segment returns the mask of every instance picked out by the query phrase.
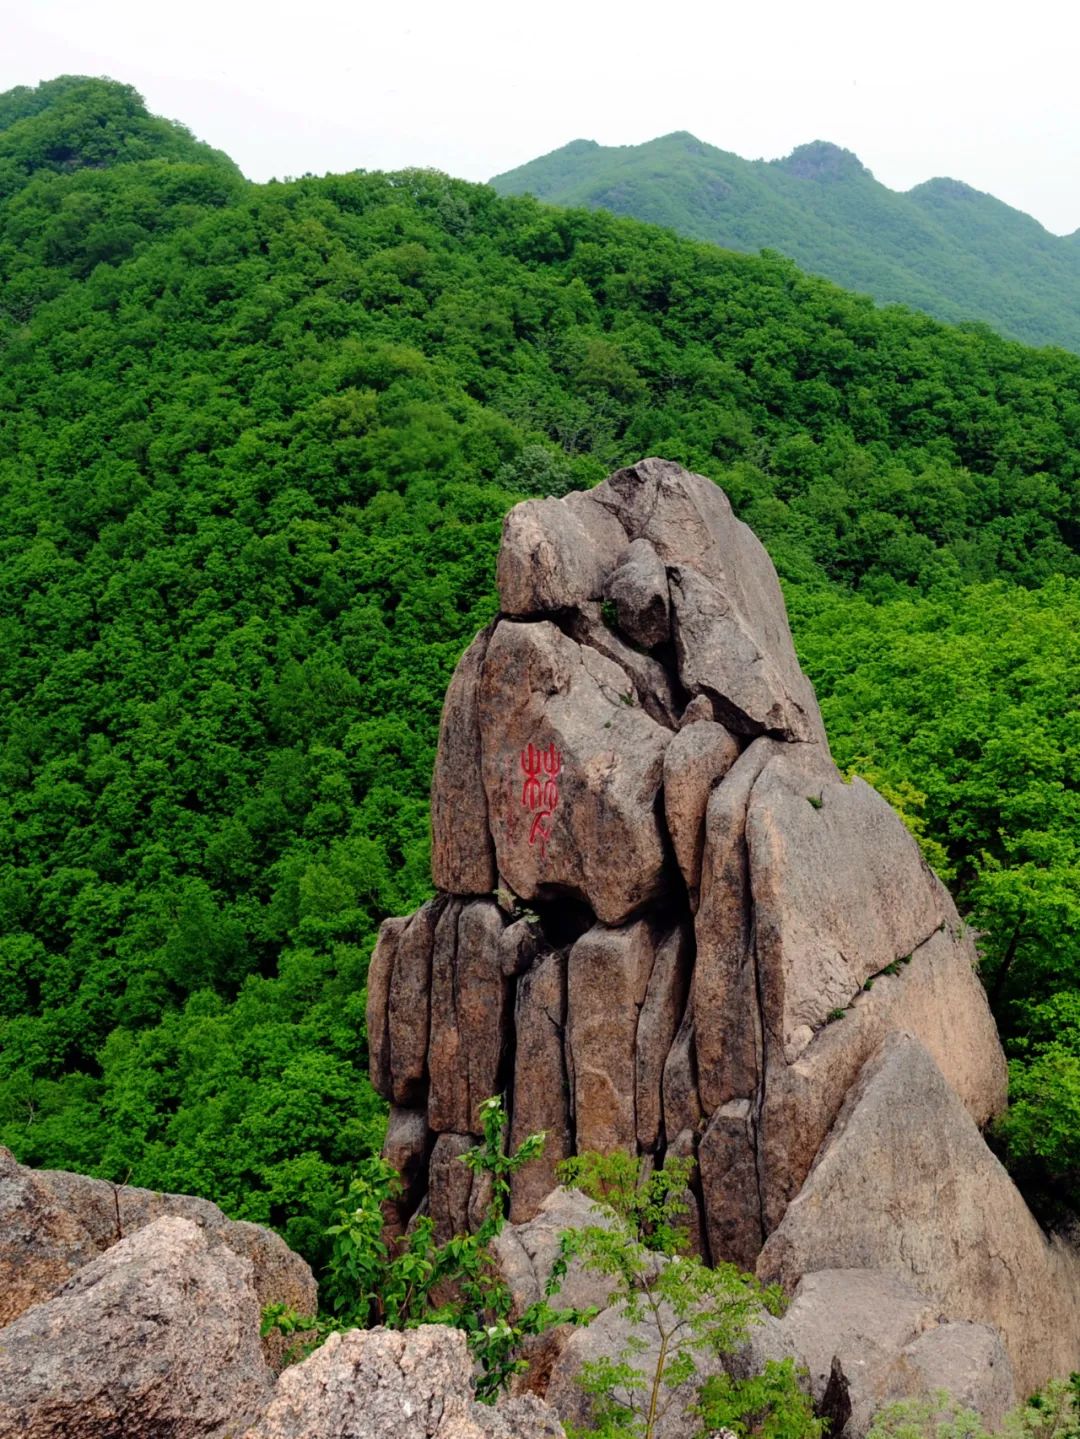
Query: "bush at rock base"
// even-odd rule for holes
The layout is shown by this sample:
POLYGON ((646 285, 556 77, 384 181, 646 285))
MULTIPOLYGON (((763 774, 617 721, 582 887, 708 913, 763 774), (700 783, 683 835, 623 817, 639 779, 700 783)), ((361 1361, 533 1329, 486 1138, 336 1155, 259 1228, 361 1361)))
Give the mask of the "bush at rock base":
MULTIPOLYGON (((961 1406, 943 1390, 931 1397, 905 1400, 886 1406, 877 1415, 866 1439, 988 1439, 987 1431, 979 1415, 961 1406)), ((1074 1374, 1069 1381, 1054 1381, 1007 1414, 999 1432, 1003 1439, 1075 1439, 1080 1433, 1080 1375, 1074 1374)))
POLYGON ((775 1439, 817 1439, 823 1431, 791 1361, 767 1361, 763 1373, 743 1380, 726 1373, 699 1374, 699 1359, 729 1355, 740 1347, 760 1315, 783 1306, 779 1289, 764 1287, 729 1263, 711 1268, 687 1251, 685 1195, 692 1168, 691 1160, 672 1159, 661 1169, 645 1174, 641 1161, 619 1152, 604 1156, 586 1153, 560 1165, 562 1179, 579 1187, 596 1201, 598 1214, 606 1221, 564 1235, 564 1249, 584 1260, 585 1266, 615 1280, 612 1305, 631 1326, 620 1352, 584 1363, 579 1381, 593 1400, 592 1422, 585 1426, 567 1426, 571 1438, 654 1439, 667 1415, 683 1413, 703 1434, 723 1429, 775 1439))
MULTIPOLYGON (((514 1317, 512 1294, 498 1270, 490 1245, 504 1227, 510 1177, 543 1150, 544 1135, 530 1135, 512 1154, 504 1153, 506 1114, 500 1098, 492 1097, 479 1106, 484 1133, 482 1142, 459 1157, 472 1174, 486 1177, 490 1197, 476 1233, 456 1235, 442 1245, 436 1243, 434 1221, 424 1214, 401 1240, 386 1240, 383 1212, 401 1185, 394 1167, 379 1159, 367 1160, 349 1190, 350 1205, 329 1230, 333 1243, 326 1284, 332 1314, 315 1322, 309 1351, 335 1332, 378 1325, 402 1330, 428 1323, 446 1324, 465 1331, 471 1353, 480 1366, 475 1396, 490 1403, 526 1365, 521 1352, 525 1340, 559 1324, 580 1323, 589 1316, 579 1310, 554 1308, 549 1302, 566 1271, 566 1260, 555 1265, 544 1296, 514 1317)), ((264 1314, 264 1330, 276 1328, 289 1335, 312 1330, 312 1322, 278 1305, 264 1314)))

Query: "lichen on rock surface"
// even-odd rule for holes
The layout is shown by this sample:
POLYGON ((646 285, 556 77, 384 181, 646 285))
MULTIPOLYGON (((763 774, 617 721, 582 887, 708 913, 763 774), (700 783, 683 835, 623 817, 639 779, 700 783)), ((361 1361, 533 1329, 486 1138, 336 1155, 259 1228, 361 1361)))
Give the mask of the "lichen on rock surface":
MULTIPOLYGON (((649 459, 615 473, 590 492, 522 503, 507 516, 497 566, 502 613, 465 654, 448 691, 432 791, 434 878, 442 893, 409 920, 385 923, 368 980, 373 1082, 402 1112, 427 1114, 427 1136, 409 1119, 410 1204, 468 1220, 457 1155, 477 1133, 476 1106, 486 1085, 506 1094, 514 1143, 537 1127, 549 1131, 549 1154, 514 1177, 511 1218, 528 1222, 556 1184, 555 1161, 585 1148, 624 1149, 660 1164, 669 1152, 697 1161, 688 1196, 694 1240, 705 1258, 753 1267, 814 1184, 848 1095, 890 1036, 902 1031, 918 1042, 974 1135, 1005 1106, 1005 1060, 976 970, 973 940, 897 814, 865 783, 845 781, 832 762, 816 698, 797 661, 777 576, 765 550, 714 483, 665 460, 649 459)), ((956 1317, 1000 1327, 1024 1383, 1048 1378, 1002 1312, 1014 1303, 1035 1349, 1061 1304, 1033 1305, 1020 1283, 1003 1277, 995 1300, 976 1292, 956 1317)), ((913 1277, 903 1245, 865 1262, 913 1277)), ((817 1262, 799 1268, 792 1248, 777 1272, 793 1287, 817 1262)), ((840 1232, 826 1267, 849 1265, 840 1232)), ((983 1352, 969 1334, 955 1351, 983 1352)))

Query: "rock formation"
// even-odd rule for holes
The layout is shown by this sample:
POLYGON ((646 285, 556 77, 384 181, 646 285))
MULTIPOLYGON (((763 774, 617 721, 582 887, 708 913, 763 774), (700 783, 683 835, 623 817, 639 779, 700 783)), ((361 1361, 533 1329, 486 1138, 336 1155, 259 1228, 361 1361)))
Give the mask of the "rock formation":
POLYGON ((77 1434, 82 1439, 148 1439, 225 1439, 255 1418, 269 1399, 273 1378, 259 1347, 259 1306, 252 1282, 252 1262, 216 1244, 190 1220, 168 1216, 154 1221, 78 1270, 52 1297, 31 1307, 3 1329, 0 1344, 0 1435, 44 1439, 77 1434))
MULTIPOLYGON (((531 1393, 489 1407, 473 1401, 473 1364, 464 1333, 435 1324, 407 1334, 378 1330, 334 1335, 305 1362, 286 1368, 275 1385, 274 1367, 284 1342, 259 1344, 261 1311, 266 1303, 285 1302, 304 1314, 316 1311, 316 1291, 309 1267, 274 1234, 255 1225, 228 1220, 214 1205, 197 1198, 119 1187, 71 1173, 28 1170, 0 1149, 0 1291, 4 1305, 0 1330, 0 1439, 233 1439, 247 1432, 250 1439, 544 1439, 563 1439, 556 1413, 531 1393)), ((539 1225, 534 1243, 526 1235, 517 1247, 524 1284, 527 1250, 549 1268, 559 1245, 556 1232, 541 1238, 539 1225)), ((567 1218, 581 1223, 588 1206, 576 1195, 567 1218)), ((568 1279, 580 1287, 589 1281, 578 1267, 568 1279)), ((448 1220, 463 1227, 468 1213, 448 1220)))
MULTIPOLYGON (((191 1220, 211 1239, 252 1262, 252 1284, 260 1307, 281 1302, 303 1316, 316 1313, 317 1287, 309 1265, 274 1232, 256 1224, 228 1219, 216 1205, 197 1197, 162 1193, 108 1182, 64 1171, 32 1170, 17 1163, 10 1151, 0 1146, 0 1326, 11 1322, 27 1309, 51 1297, 64 1282, 105 1251, 156 1220, 170 1216, 191 1220)), ((280 1337, 270 1336, 263 1344, 267 1359, 276 1368, 284 1345, 280 1337)))
POLYGON ((530 1220, 555 1183, 554 1162, 580 1149, 628 1149, 660 1163, 669 1151, 695 1158, 693 1229, 704 1255, 781 1277, 790 1290, 817 1270, 868 1266, 909 1280, 960 1319, 999 1328, 1023 1389, 1080 1363, 1075 1271, 1041 1233, 978 1133, 1005 1105, 1006 1065, 976 968, 972 939, 899 818, 869 785, 843 779, 832 761, 815 697, 796 660, 779 584, 764 549, 711 481, 654 458, 615 473, 593 491, 520 504, 506 518, 497 568, 502 613, 466 651, 448 690, 433 781, 433 872, 439 894, 413 916, 385 923, 370 967, 368 1020, 373 1082, 392 1105, 388 1151, 406 1175, 397 1226, 426 1205, 444 1230, 479 1208, 458 1157, 478 1133, 476 1105, 491 1092, 507 1093, 513 1142, 537 1128, 548 1131, 547 1154, 514 1177, 512 1219, 530 1220), (975 1247, 986 1263, 948 1259, 949 1242, 975 1247), (993 1210, 960 1199, 966 1185, 993 1195, 993 1210), (889 1112, 888 1139, 869 1144, 869 1128, 889 1112), (949 1137, 963 1134, 964 1162, 949 1157, 949 1137))
POLYGON ((478 1403, 472 1398, 471 1365, 464 1332, 439 1325, 427 1325, 405 1333, 381 1329, 333 1334, 310 1358, 283 1373, 270 1404, 245 1439, 400 1439, 563 1439, 563 1430, 552 1411, 532 1394, 503 1401, 494 1407, 478 1403))

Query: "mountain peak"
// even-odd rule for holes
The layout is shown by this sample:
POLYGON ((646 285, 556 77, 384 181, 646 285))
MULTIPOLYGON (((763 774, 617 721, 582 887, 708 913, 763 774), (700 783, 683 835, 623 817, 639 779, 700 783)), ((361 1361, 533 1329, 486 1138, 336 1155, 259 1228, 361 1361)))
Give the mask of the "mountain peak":
POLYGON ((870 173, 853 152, 826 141, 817 140, 797 147, 787 156, 772 163, 797 178, 820 181, 831 181, 857 176, 869 176, 870 173))

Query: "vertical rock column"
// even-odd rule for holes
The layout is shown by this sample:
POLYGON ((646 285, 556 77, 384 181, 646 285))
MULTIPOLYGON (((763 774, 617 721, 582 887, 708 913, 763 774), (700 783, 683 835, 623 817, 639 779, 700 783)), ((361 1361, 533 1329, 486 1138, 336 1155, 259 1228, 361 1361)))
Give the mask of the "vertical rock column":
POLYGON ((432 789, 434 899, 409 918, 384 924, 368 978, 372 1082, 392 1105, 386 1152, 404 1173, 405 1191, 389 1222, 399 1227, 426 1204, 442 1236, 475 1220, 483 1201, 460 1157, 479 1136, 478 1105, 493 1092, 507 1095, 511 1145, 543 1128, 547 1151, 514 1178, 511 1213, 527 1220, 556 1181, 556 1162, 579 1149, 626 1149, 662 1164, 669 1153, 696 1161, 690 1215, 701 1249, 750 1268, 801 1187, 862 1066, 886 1034, 906 1025, 921 1038, 977 1124, 1002 1106, 1005 1064, 955 911, 896 815, 867 785, 845 783, 832 763, 815 697, 797 662, 777 576, 763 548, 712 481, 655 458, 617 472, 592 491, 517 505, 506 518, 497 566, 501 613, 466 649, 447 690, 432 789), (953 1045, 941 1033, 942 1006, 966 1039, 953 1045))

